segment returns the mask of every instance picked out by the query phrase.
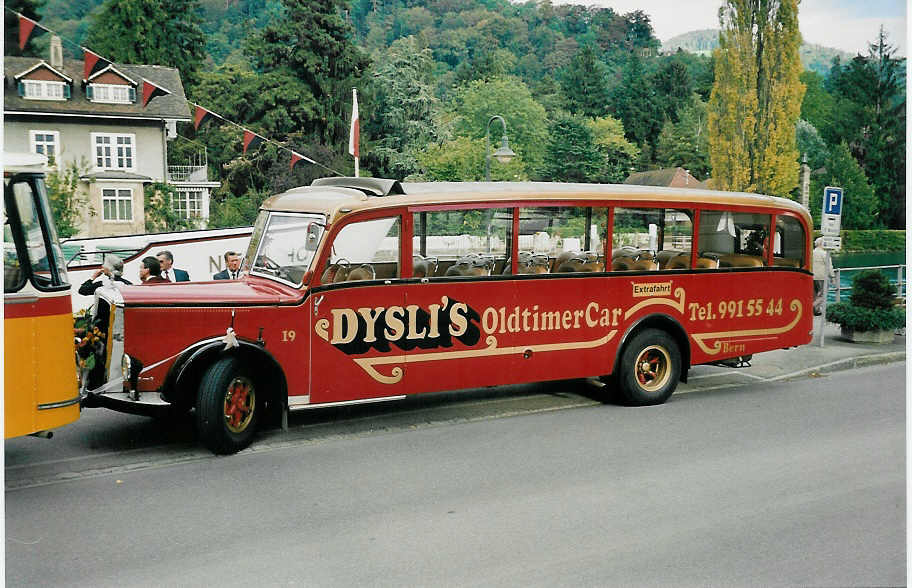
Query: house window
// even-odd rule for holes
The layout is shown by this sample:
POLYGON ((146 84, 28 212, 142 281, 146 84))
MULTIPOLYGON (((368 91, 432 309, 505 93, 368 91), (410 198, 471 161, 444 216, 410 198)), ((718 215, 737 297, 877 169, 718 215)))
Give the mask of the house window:
POLYGON ((90 84, 90 98, 92 102, 112 103, 123 104, 129 104, 133 102, 135 98, 135 91, 132 87, 124 85, 100 84, 90 84))
POLYGON ((135 135, 124 135, 93 133, 91 134, 95 160, 95 169, 131 170, 134 168, 135 148, 135 135))
POLYGON ((202 210, 203 192, 199 190, 178 190, 172 197, 172 208, 180 217, 185 219, 200 218, 202 215, 202 210))
POLYGON ((65 82, 38 80, 22 80, 22 96, 28 99, 43 100, 66 100, 66 88, 67 84, 65 82))
POLYGON ((133 194, 132 189, 126 189, 104 188, 102 191, 103 221, 133 221, 132 208, 133 194))
POLYGON ((31 152, 38 154, 42 154, 48 157, 49 164, 53 164, 59 152, 59 132, 55 131, 33 130, 29 132, 31 152))

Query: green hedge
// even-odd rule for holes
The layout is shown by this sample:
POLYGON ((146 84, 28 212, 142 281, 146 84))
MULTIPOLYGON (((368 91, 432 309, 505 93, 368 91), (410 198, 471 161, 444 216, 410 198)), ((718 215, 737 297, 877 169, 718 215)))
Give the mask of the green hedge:
POLYGON ((905 230, 841 230, 843 252, 875 251, 882 252, 897 252, 906 250, 905 230))

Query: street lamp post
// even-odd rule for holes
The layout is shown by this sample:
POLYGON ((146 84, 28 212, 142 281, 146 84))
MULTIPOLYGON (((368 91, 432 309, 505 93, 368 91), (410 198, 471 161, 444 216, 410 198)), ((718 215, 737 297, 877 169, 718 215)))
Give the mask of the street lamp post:
POLYGON ((495 119, 500 121, 503 130, 502 135, 501 147, 494 152, 492 156, 502 163, 508 163, 516 155, 509 147, 506 129, 506 125, 504 120, 501 116, 495 115, 489 119, 486 128, 486 149, 485 172, 485 180, 491 182, 490 173, 491 157, 492 157, 490 145, 490 128, 491 124, 495 119))

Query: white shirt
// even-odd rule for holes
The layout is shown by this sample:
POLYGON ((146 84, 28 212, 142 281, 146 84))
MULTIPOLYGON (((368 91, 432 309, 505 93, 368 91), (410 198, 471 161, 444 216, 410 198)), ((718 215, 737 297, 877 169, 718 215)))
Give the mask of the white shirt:
POLYGON ((162 270, 161 275, 164 278, 171 282, 174 282, 175 280, 173 269, 170 269, 166 270, 162 270))
POLYGON ((834 276, 831 259, 828 251, 821 247, 815 247, 813 251, 813 279, 821 281, 834 276))

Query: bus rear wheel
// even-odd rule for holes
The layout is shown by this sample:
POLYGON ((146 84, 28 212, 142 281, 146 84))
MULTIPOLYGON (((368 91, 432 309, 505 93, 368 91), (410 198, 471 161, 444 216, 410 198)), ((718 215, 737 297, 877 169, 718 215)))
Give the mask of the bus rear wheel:
POLYGON ((196 410, 197 426, 202 443, 216 454, 227 454, 236 453, 250 444, 255 433, 259 415, 259 404, 256 392, 256 381, 237 357, 224 357, 215 362, 204 374, 199 391, 196 410))
POLYGON ((660 404, 665 402, 675 390, 681 373, 681 355, 677 343, 667 332, 657 329, 645 329, 635 335, 625 346, 619 362, 615 380, 622 399, 628 404, 640 406, 660 404))

